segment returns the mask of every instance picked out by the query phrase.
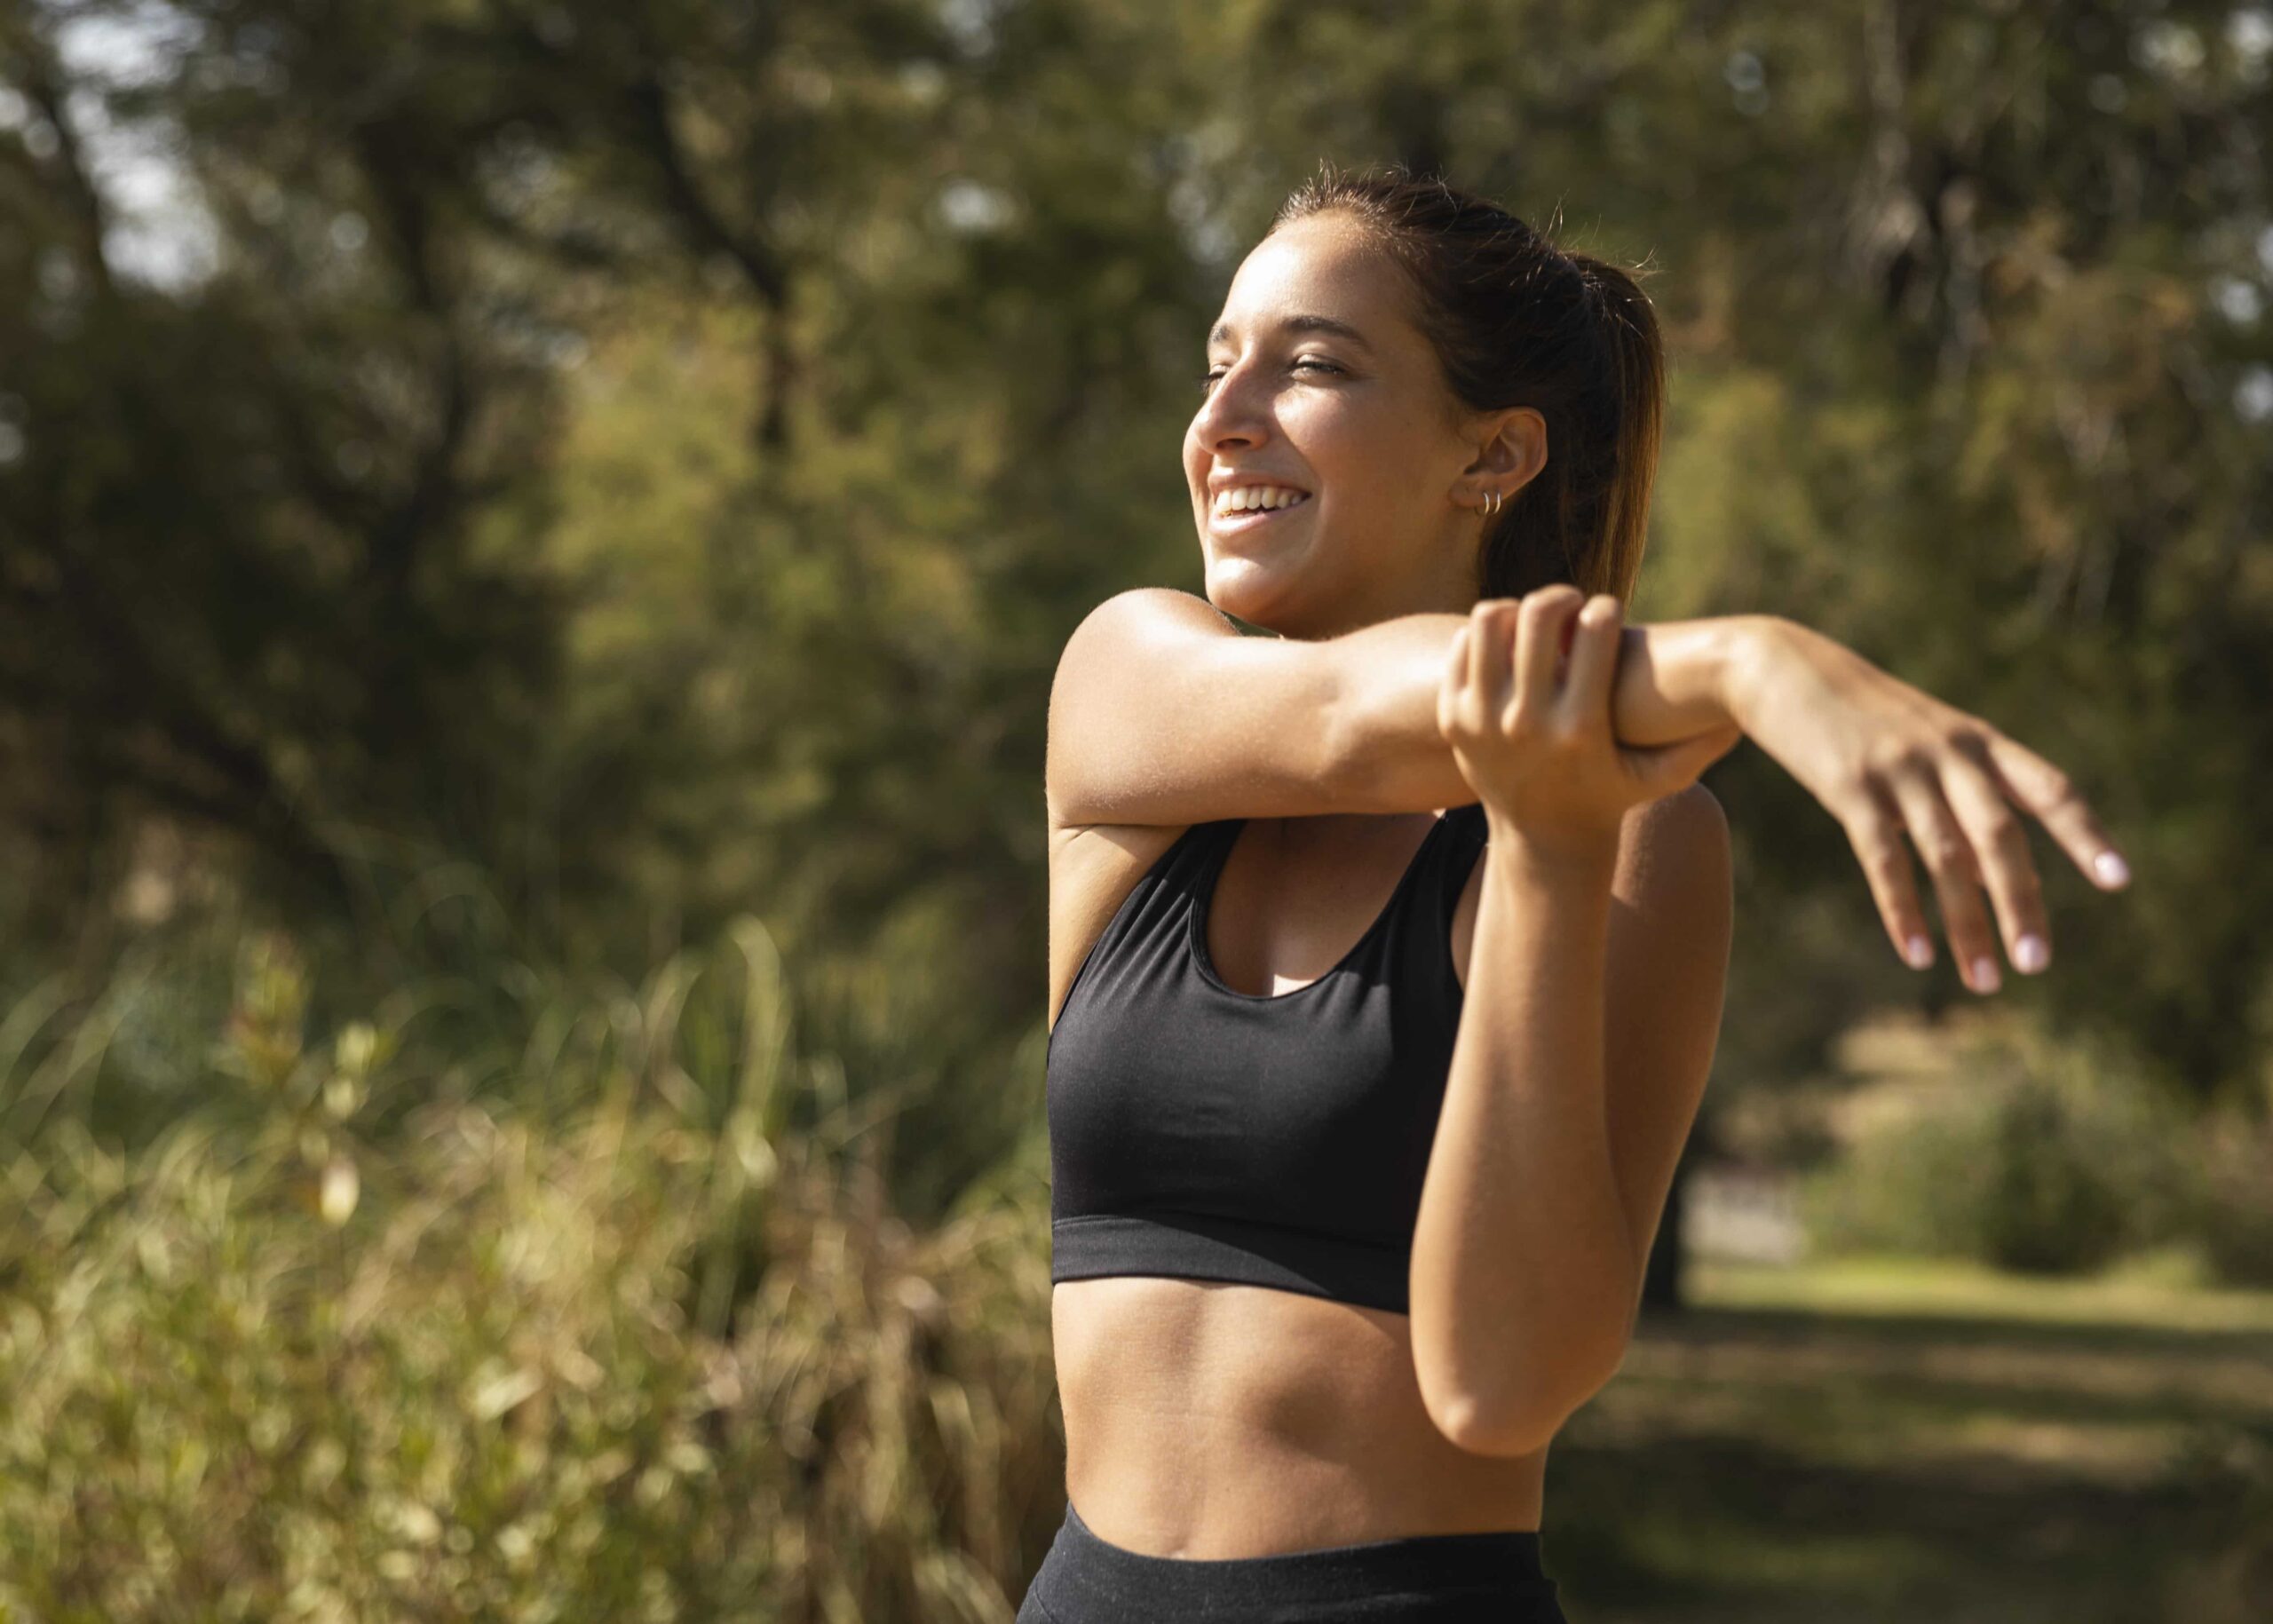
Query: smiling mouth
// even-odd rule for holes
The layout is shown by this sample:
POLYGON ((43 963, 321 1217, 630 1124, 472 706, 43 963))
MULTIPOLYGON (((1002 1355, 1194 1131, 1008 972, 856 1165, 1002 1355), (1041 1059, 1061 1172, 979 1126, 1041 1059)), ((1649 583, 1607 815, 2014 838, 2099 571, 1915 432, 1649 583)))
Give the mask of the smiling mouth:
POLYGON ((1306 493, 1282 506, 1210 512, 1208 521, 1210 528, 1223 530, 1243 530, 1292 513, 1306 505, 1311 497, 1306 493))

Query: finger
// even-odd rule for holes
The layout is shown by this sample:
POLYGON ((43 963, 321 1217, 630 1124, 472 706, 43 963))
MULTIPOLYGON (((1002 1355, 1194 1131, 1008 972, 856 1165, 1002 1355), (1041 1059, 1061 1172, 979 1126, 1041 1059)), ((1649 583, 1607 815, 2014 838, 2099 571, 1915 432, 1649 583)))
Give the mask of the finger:
POLYGON ((1961 749, 1943 763, 1941 773, 1944 793, 1981 865, 2001 924, 2009 960, 2023 973, 2039 973, 2049 965, 2051 933, 2024 820, 2014 812, 1985 762, 1968 750, 1961 749))
POLYGON ((1486 717, 1497 718, 1505 707, 1512 686, 1510 622, 1517 610, 1513 599, 1489 599, 1480 602, 1472 613, 1469 658, 1470 697, 1486 717))
POLYGON ((1980 872, 1976 854, 1944 797, 1938 777, 1928 771, 1910 770, 1895 773, 1889 786, 1903 813, 1910 837, 1932 876, 1944 924, 1965 984, 1978 994, 1996 992, 2002 982, 1997 967, 1996 939, 1980 888, 1980 872))
POLYGON ((1556 708, 1558 721, 1566 727, 1588 727, 1607 724, 1610 711, 1610 680, 1617 663, 1622 628, 1622 606, 1613 595, 1598 594, 1586 599, 1575 616, 1576 630, 1563 691, 1556 708))
POLYGON ((1556 689, 1556 676, 1564 629, 1585 601, 1584 595, 1568 583, 1557 583, 1529 593, 1520 603, 1513 659, 1516 674, 1515 721, 1519 725, 1542 725, 1551 717, 1556 689))
POLYGON ((1992 727, 1984 730, 1990 762, 2011 792, 2011 797, 2035 815, 2079 868, 2104 890, 2119 890, 2129 883, 2128 865, 2069 776, 2047 760, 1992 727))
POLYGON ((1929 969, 1934 960, 1932 936, 1916 883, 1910 852, 1901 838, 1904 824, 1891 796, 1875 785, 1841 807, 1834 807, 1858 859, 1896 951, 1913 970, 1929 969))

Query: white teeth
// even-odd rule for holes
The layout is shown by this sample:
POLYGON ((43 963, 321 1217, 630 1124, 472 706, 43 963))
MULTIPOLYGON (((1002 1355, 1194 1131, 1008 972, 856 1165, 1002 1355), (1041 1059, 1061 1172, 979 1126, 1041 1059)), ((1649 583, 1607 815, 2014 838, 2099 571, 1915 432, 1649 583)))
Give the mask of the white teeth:
POLYGON ((1214 510, 1218 515, 1262 509, 1276 510, 1293 506, 1307 498, 1307 494, 1281 487, 1255 486, 1226 489, 1216 494, 1214 510))

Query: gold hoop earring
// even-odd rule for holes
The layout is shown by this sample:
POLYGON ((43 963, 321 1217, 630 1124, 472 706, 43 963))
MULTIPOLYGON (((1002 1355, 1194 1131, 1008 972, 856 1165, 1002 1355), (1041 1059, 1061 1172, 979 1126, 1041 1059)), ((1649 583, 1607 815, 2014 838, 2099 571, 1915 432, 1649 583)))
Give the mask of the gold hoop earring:
POLYGON ((1504 502, 1503 494, 1497 491, 1486 491, 1485 498, 1485 511, 1487 518, 1496 517, 1500 511, 1504 502))

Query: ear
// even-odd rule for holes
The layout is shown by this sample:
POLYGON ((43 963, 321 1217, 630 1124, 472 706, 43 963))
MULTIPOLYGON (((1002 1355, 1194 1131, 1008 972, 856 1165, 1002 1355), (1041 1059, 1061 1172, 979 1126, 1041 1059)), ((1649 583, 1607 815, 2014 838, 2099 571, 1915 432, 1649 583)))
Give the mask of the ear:
POLYGON ((1548 456, 1547 428, 1542 414, 1533 408, 1517 407, 1488 413, 1476 420, 1469 441, 1478 447, 1477 456, 1463 470, 1463 479, 1478 492, 1495 491, 1509 500, 1544 469, 1548 456))

